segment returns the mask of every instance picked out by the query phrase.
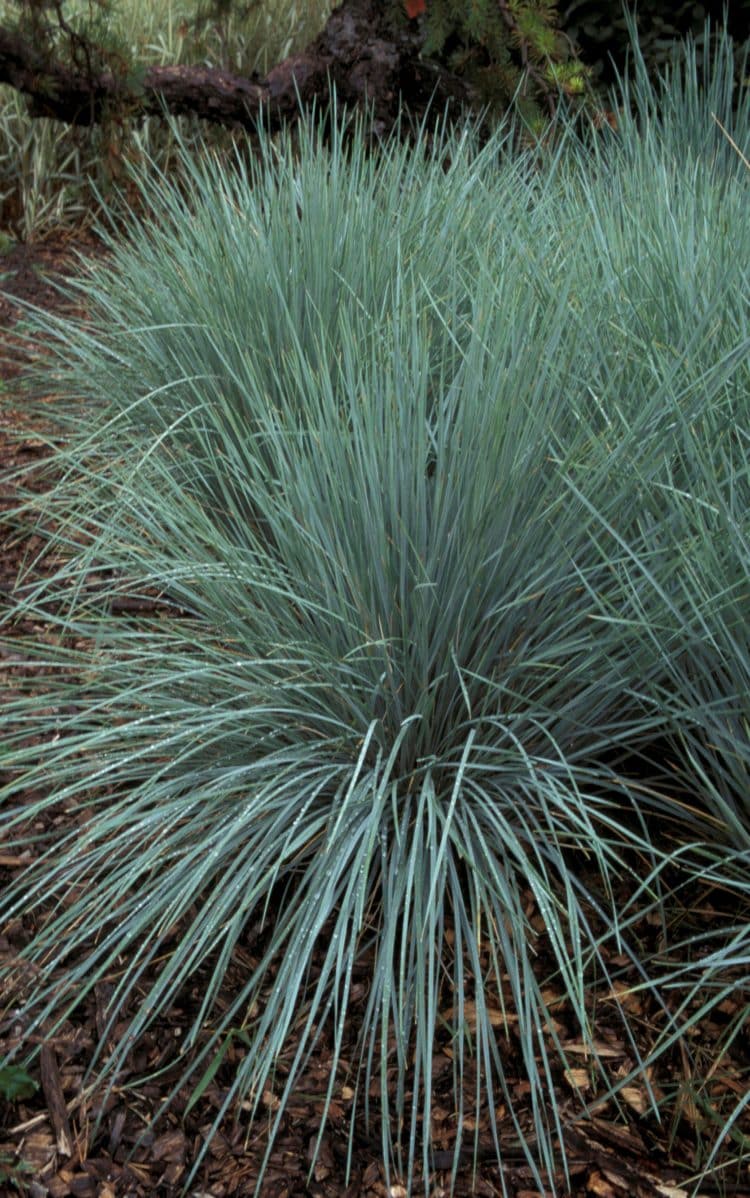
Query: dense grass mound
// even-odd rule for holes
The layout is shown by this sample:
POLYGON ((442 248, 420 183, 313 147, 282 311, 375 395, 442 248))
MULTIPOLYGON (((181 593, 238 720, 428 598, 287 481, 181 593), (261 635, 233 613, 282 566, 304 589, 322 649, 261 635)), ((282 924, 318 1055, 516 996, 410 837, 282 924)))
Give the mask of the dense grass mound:
MULTIPOLYGON (((34 507, 56 567, 51 579, 21 585, 6 624, 30 614, 51 633, 11 713, 4 823, 14 846, 34 845, 35 860, 4 896, 0 914, 46 912, 26 956, 43 967, 25 1002, 26 1034, 62 1017, 118 962, 109 1029, 128 1007, 129 1034, 97 1064, 114 1074, 147 1025, 198 975, 205 994, 183 1045, 186 1078, 198 1079, 232 1028, 243 1027, 246 1046, 225 1102, 248 1096, 251 1118, 274 1076, 283 1112, 311 1049, 325 1035, 363 1110, 379 1085, 384 1153, 406 1177, 428 1169, 434 1037, 452 1042, 459 1152, 469 1060, 497 1148, 509 1128, 520 1138, 540 1182, 556 1168, 562 1109, 548 1100, 567 1061, 548 1004, 563 999, 606 1087, 617 1088, 594 1042, 588 987, 611 984, 610 949, 634 962, 659 1003, 671 980, 639 959, 628 929, 634 913, 663 908, 661 873, 706 871, 746 902, 748 727, 748 395, 748 172, 711 113, 740 147, 749 145, 748 104, 732 114, 731 90, 699 92, 690 70, 662 116, 643 92, 640 120, 590 146, 568 129, 554 151, 514 155, 500 135, 479 151, 469 133, 369 154, 360 131, 264 143, 258 161, 185 161, 189 189, 154 176, 139 181, 152 221, 133 225, 83 284, 89 324, 41 322, 54 341, 55 386, 69 397, 53 489, 12 518, 28 523, 34 507), (530 1083, 531 1137, 506 1082, 503 1044, 511 1021, 530 1083), (234 949, 258 921, 267 929, 256 968, 235 993, 221 990, 234 949), (76 815, 75 831, 40 847, 27 821, 61 805, 76 815), (365 963, 368 1001, 358 1033, 349 1024, 351 987, 365 963), (665 782, 664 743, 679 754, 687 795, 665 782), (157 595, 158 614, 129 615, 133 599, 157 595), (298 1048, 275 1075, 293 1027, 298 1048), (685 120, 695 132, 695 155, 684 151, 685 120), (630 910, 615 897, 630 878, 630 910)), ((723 961, 748 952, 747 923, 736 923, 710 951, 720 996, 723 961)), ((732 69, 726 44, 716 64, 716 80, 732 69)), ((664 1045, 679 1032, 667 1018, 664 1045)))

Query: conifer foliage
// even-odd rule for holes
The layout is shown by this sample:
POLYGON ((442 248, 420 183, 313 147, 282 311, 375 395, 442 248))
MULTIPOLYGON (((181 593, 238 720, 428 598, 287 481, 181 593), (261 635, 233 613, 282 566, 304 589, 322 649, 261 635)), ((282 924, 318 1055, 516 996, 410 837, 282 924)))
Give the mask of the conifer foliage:
POLYGON ((586 69, 576 58, 574 43, 563 33, 561 17, 554 0, 398 0, 409 19, 423 21, 425 37, 423 54, 446 57, 452 69, 471 80, 485 103, 504 108, 515 98, 527 119, 535 126, 553 111, 561 90, 573 98, 585 92, 586 69))

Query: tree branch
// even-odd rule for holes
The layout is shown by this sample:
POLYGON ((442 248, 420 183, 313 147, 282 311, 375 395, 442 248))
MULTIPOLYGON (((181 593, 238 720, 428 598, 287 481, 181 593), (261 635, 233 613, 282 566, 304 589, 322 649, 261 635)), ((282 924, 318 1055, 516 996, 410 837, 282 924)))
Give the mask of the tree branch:
POLYGON ((272 129, 287 119, 294 119, 313 98, 326 99, 333 84, 341 101, 351 104, 368 103, 373 110, 375 131, 382 132, 396 121, 401 98, 416 115, 433 102, 441 111, 448 102, 463 108, 475 99, 467 83, 436 64, 420 60, 420 35, 413 26, 390 27, 377 0, 345 0, 330 16, 324 30, 306 50, 280 63, 262 80, 240 77, 218 68, 194 66, 153 66, 129 78, 112 72, 84 70, 50 57, 18 33, 0 27, 0 79, 28 97, 30 115, 52 117, 69 124, 88 125, 99 122, 109 110, 136 116, 191 113, 214 123, 254 128, 261 116, 272 129))

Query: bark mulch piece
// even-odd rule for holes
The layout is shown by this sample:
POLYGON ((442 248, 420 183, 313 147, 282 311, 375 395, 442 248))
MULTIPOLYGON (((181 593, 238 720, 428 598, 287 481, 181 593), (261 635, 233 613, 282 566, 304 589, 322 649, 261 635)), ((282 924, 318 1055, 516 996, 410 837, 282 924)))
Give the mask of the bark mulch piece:
MULTIPOLYGON (((153 1123, 164 1095, 179 1082, 179 1045, 204 992, 197 976, 131 1052, 109 1088, 86 1075, 95 1044, 104 1036, 111 1047, 121 1041, 138 994, 107 1028, 108 1001, 117 977, 98 984, 71 1018, 47 1039, 33 1071, 41 1084, 35 1096, 6 1110, 6 1130, 0 1134, 0 1152, 24 1161, 33 1169, 33 1197, 178 1195, 200 1149, 211 1139, 197 1178, 188 1191, 195 1198, 226 1198, 253 1193, 287 1070, 297 1047, 293 1033, 280 1063, 278 1077, 251 1118, 247 1102, 220 1118, 222 1103, 244 1048, 234 1041, 198 1101, 190 1107, 191 1088, 179 1090, 167 1115, 153 1123)), ((556 1033, 574 1067, 556 1071, 551 1097, 563 1123, 569 1166, 569 1187, 560 1176, 556 1193, 605 1198, 682 1198, 690 1192, 680 1184, 690 1176, 693 1153, 691 1122, 697 1113, 685 1109, 680 1129, 660 1128, 649 1114, 645 1086, 634 1082, 624 1093, 621 1108, 603 1098, 566 1002, 551 989, 546 992, 556 1033), (592 1104, 592 1115, 581 1120, 579 1090, 592 1104)), ((386 1184, 377 1126, 378 1082, 371 1091, 375 1131, 358 1119, 354 1129, 351 1174, 346 1169, 353 1090, 345 1070, 339 1072, 317 1162, 309 1175, 331 1068, 331 1043, 324 1032, 288 1105, 261 1189, 262 1198, 405 1198, 405 1189, 397 1178, 386 1184)), ((520 1152, 510 1120, 499 1119, 503 1143, 503 1177, 497 1165, 486 1118, 479 1117, 479 1167, 474 1173, 470 1150, 462 1154, 455 1195, 544 1198, 520 1152)), ((613 1078, 629 1071, 635 1061, 618 1016, 618 1004, 629 1005, 633 1026, 643 1025, 643 1050, 647 1050, 659 1013, 649 998, 629 993, 639 977, 613 954, 607 965, 622 974, 621 995, 597 995, 597 1047, 613 1078)), ((432 1151, 431 1198, 448 1194, 456 1124, 452 1095, 452 1048, 448 1038, 436 1039, 431 1137, 432 1151)), ((511 1010, 507 1028, 498 1030, 510 1089, 524 1129, 530 1131, 533 1121, 522 1105, 529 1088, 523 1069, 517 1026, 511 1010)), ((228 1002, 261 957, 263 945, 238 946, 226 974, 225 993, 228 1002)), ((354 978, 350 1041, 352 1050, 367 1001, 369 962, 362 961, 354 978)), ((0 956, 13 957, 35 929, 31 920, 19 919, 0 937, 0 956)), ((717 1080, 748 1075, 747 1043, 724 1062, 717 1080)), ((707 1182, 699 1193, 750 1194, 750 1188, 727 1178, 725 1187, 707 1182)), ((12 1048, 20 1027, 21 1014, 5 1026, 0 1052, 12 1048)), ((669 1062, 651 1081, 657 1093, 670 1082, 669 1062)), ((472 1110, 475 1079, 468 1065, 464 1104, 472 1110)), ((551 959, 540 939, 540 976, 549 976, 551 959)), ((644 921, 637 936, 656 942, 660 930, 644 921)), ((468 994, 464 1013, 471 1024, 474 1007, 468 994)), ((528 908, 532 922, 540 923, 529 894, 528 908)), ((485 995, 500 1017, 497 996, 485 995)), ((9 873, 22 865, 8 861, 9 873)), ((705 1030, 716 1039, 716 1027, 705 1030)))
MULTIPOLYGON (((180 1042, 201 999, 200 978, 154 1023, 107 1088, 88 1074, 95 1047, 105 1033, 114 1044, 128 1026, 126 1010, 108 1031, 108 1000, 117 978, 101 981, 64 1025, 47 1038, 32 1069, 39 1087, 32 1098, 0 1106, 0 1198, 23 1191, 33 1198, 170 1198, 182 1193, 193 1162, 209 1137, 243 1048, 234 1042, 197 1102, 190 1106, 190 1090, 179 1091, 166 1117, 154 1122, 164 1097, 180 1078, 180 1042), (22 1162, 28 1171, 8 1174, 6 1166, 22 1162)), ((550 993, 556 1033, 575 1065, 555 1077, 550 1102, 562 1116, 570 1178, 558 1178, 558 1193, 603 1198, 688 1198, 688 1176, 699 1168, 696 1153, 702 1116, 688 1098, 672 1104, 661 1125, 649 1114, 644 1085, 632 1084, 619 1105, 597 1099, 597 1085, 569 1010, 550 993), (581 1094, 591 1103, 591 1117, 577 1120, 581 1094)), ((360 1119, 354 1128, 351 1170, 347 1178, 349 1118, 354 1091, 345 1072, 337 1081, 317 1163, 310 1171, 331 1069, 331 1043, 323 1034, 289 1105, 263 1181, 262 1198, 405 1198, 405 1187, 392 1177, 387 1185, 377 1125, 378 1093, 370 1095, 376 1117, 369 1132, 360 1119)), ((91 255, 102 250, 93 237, 80 240, 54 239, 37 246, 17 246, 0 257, 0 368, 0 473, 31 471, 48 452, 49 442, 30 421, 14 385, 20 366, 16 333, 19 309, 11 297, 61 312, 65 302, 48 280, 76 270, 76 249, 91 255)), ((284 1076, 283 1060, 275 1090, 266 1092, 252 1121, 245 1103, 220 1119, 190 1193, 193 1198, 228 1198, 253 1194, 284 1076)), ((594 996, 598 1045, 614 1076, 625 1076, 635 1062, 617 1013, 620 1004, 627 1010, 647 1052, 662 1015, 647 995, 630 992, 640 979, 627 960, 612 956, 608 966, 619 971, 621 992, 594 996)), ((461 1157, 455 1195, 543 1198, 509 1128, 502 1174, 496 1162, 487 1119, 479 1119, 479 1165, 474 1171, 470 1151, 461 1157)), ((456 1123, 452 1094, 452 1048, 448 1041, 436 1041, 430 1197, 441 1198, 448 1193, 456 1123)), ((716 1070, 714 1093, 741 1099, 750 1073, 750 1037, 737 1037, 716 1070)), ((512 1021, 501 1032, 510 1091, 519 1110, 530 1088, 522 1067, 518 1036, 512 1021)), ((13 961, 34 930, 34 922, 22 916, 0 931, 0 960, 13 961)), ((234 953, 226 978, 228 996, 258 964, 252 937, 234 953)), ((30 549, 15 537, 0 560, 0 600, 11 591, 22 554, 30 549)), ((701 1186, 702 1196, 724 1193, 750 1197, 748 1167, 701 1186)), ((354 980, 351 1019, 351 1048, 368 999, 368 970, 363 961, 354 980)), ((690 1063, 676 1055, 652 1081, 654 1088, 677 1089, 691 1077, 690 1063)), ((9 1002, 11 1017, 0 1031, 0 1055, 12 1047, 20 1031, 23 979, 9 1002)), ((723 1031, 719 1013, 695 1034, 707 1062, 723 1031)), ((3 853, 0 844, 0 886, 28 864, 29 854, 3 853)), ((61 833, 71 828, 76 815, 64 809, 44 816, 61 833)), ((632 933, 656 947, 661 927, 647 921, 632 933)), ((711 905, 703 894, 693 908, 699 923, 711 905)), ((738 1005, 722 1013, 728 1020, 740 1009, 745 979, 738 979, 738 1005)), ((540 977, 552 975, 551 959, 540 952, 540 977)), ((468 1069, 465 1108, 473 1111, 472 1074, 468 1069)), ((0 511, 13 503, 11 488, 0 491, 0 511)), ((529 916, 544 930, 529 895, 529 916)), ((471 996, 467 993, 466 1018, 472 1018, 471 996)), ((533 1126, 530 1106, 522 1126, 533 1126)), ((297 1045, 289 1043, 287 1065, 297 1045)), ((623 882, 623 907, 630 898, 623 882)), ((687 923, 692 912, 684 899, 687 923)))

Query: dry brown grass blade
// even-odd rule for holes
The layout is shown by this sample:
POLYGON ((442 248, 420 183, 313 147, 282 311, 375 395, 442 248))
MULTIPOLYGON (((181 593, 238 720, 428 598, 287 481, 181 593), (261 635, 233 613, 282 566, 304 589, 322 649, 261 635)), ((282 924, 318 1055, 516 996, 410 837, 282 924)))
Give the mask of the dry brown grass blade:
POLYGON ((743 153, 735 141, 722 123, 715 114, 711 113, 713 119, 738 155, 745 166, 750 170, 750 162, 746 156, 743 153))

